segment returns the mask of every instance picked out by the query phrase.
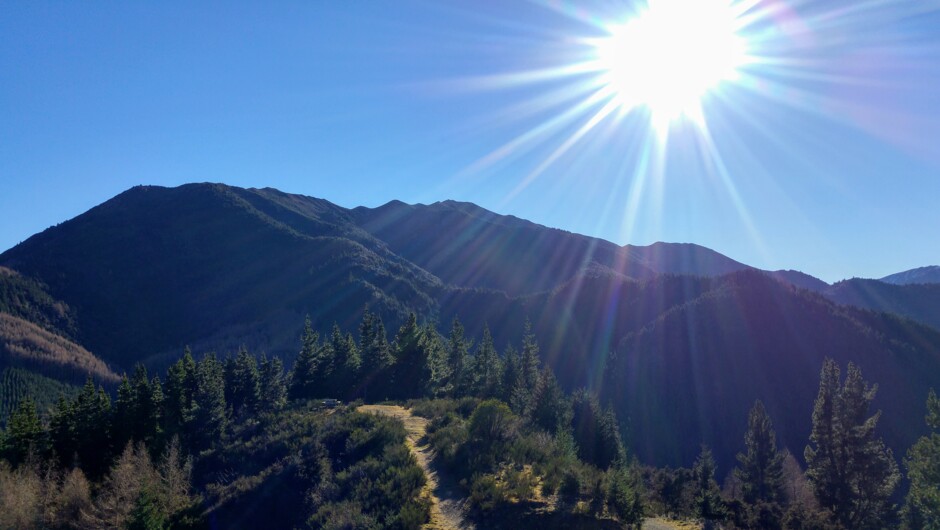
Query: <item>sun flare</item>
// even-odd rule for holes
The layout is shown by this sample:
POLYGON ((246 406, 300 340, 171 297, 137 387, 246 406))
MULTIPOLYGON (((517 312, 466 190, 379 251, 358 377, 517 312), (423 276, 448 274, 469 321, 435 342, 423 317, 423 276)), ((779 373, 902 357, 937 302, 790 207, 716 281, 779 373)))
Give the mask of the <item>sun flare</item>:
POLYGON ((609 36, 595 41, 596 67, 602 74, 602 82, 620 107, 627 110, 643 106, 648 107, 655 127, 660 130, 676 119, 685 117, 698 122, 702 121, 701 98, 724 81, 735 79, 741 66, 747 62, 747 42, 738 32, 737 16, 729 0, 649 0, 647 7, 622 25, 608 27, 609 36))

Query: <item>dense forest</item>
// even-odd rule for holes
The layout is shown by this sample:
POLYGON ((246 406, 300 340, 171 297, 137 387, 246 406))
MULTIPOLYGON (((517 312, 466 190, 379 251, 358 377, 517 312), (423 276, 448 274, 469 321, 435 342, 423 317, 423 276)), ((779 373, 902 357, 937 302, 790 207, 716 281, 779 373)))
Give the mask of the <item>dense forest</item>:
POLYGON ((877 391, 851 362, 844 369, 828 358, 822 367, 812 417, 812 432, 800 456, 779 449, 771 418, 760 400, 753 404, 740 440, 736 467, 719 471, 707 445, 688 468, 654 468, 639 462, 625 440, 641 439, 649 424, 619 419, 613 407, 585 389, 567 394, 543 361, 535 334, 526 324, 521 342, 498 351, 488 330, 472 341, 457 318, 443 336, 431 321, 422 325, 413 313, 390 339, 381 317, 366 311, 355 335, 337 325, 323 338, 306 321, 297 358, 288 372, 279 357, 255 356, 243 349, 222 359, 209 352, 197 360, 188 349, 164 374, 152 375, 142 366, 122 378, 113 395, 90 379, 75 394, 38 386, 12 411, 0 443, 0 528, 201 528, 205 527, 418 528, 430 517, 424 474, 407 447, 404 426, 398 420, 357 411, 358 402, 403 402, 415 415, 428 418, 427 441, 433 447, 436 464, 460 483, 470 517, 486 529, 525 519, 564 528, 574 520, 634 527, 653 514, 731 528, 939 528, 940 516, 940 401, 932 392, 927 401, 927 424, 934 432, 918 440, 903 460, 908 495, 901 500, 902 470, 876 431, 881 414, 870 407, 877 391), (49 414, 36 405, 48 390, 63 392, 49 414), (333 408, 332 400, 352 403, 333 408))

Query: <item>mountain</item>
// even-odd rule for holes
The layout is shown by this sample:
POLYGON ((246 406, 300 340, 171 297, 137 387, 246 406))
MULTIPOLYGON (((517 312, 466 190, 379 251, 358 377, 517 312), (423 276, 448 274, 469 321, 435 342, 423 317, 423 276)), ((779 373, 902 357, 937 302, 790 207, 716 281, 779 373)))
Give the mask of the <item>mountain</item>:
POLYGON ((933 265, 914 269, 894 274, 881 278, 882 282, 898 285, 921 284, 940 284, 940 266, 933 265))
POLYGON ((825 293, 828 298, 839 303, 879 311, 894 313, 940 329, 940 284, 918 284, 896 285, 877 280, 851 279, 833 284, 825 293))
MULTIPOLYGON (((688 465, 702 440, 714 445, 720 465, 731 465, 753 399, 764 398, 788 447, 799 455, 809 426, 818 375, 824 357, 857 361, 869 379, 881 385, 879 400, 898 455, 920 431, 928 382, 940 378, 940 334, 932 328, 892 316, 840 305, 826 298, 830 286, 796 271, 760 272, 699 245, 657 243, 646 247, 626 246, 546 227, 454 200, 418 206, 394 201, 377 208, 342 208, 327 201, 269 189, 245 189, 216 184, 193 184, 172 188, 141 186, 129 190, 75 218, 36 235, 0 255, 7 280, 0 283, 0 310, 83 347, 114 372, 131 369, 137 361, 160 369, 188 344, 197 352, 230 352, 241 346, 291 358, 297 350, 300 328, 307 313, 323 334, 335 323, 354 333, 365 307, 382 316, 391 335, 412 310, 443 330, 456 315, 474 338, 488 325, 499 348, 518 343, 527 319, 539 339, 542 356, 569 390, 583 386, 600 390, 628 422, 638 457, 655 464, 688 465)), ((921 310, 913 302, 897 312, 921 310)))

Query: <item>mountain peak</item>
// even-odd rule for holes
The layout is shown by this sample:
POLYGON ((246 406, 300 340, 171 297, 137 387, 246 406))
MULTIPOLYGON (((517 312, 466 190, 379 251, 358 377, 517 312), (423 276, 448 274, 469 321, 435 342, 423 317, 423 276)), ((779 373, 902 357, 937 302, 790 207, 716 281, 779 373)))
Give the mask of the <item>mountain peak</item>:
POLYGON ((940 283, 940 266, 932 265, 913 269, 897 273, 881 278, 880 281, 897 285, 917 284, 940 283))

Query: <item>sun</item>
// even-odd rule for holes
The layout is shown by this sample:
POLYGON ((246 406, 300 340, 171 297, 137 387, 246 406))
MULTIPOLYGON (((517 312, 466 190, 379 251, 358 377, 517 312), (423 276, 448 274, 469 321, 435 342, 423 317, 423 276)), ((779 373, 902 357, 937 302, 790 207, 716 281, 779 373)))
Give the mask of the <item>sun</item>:
POLYGON ((738 32, 741 24, 730 0, 648 0, 648 6, 624 24, 607 28, 609 35, 594 42, 595 66, 601 73, 601 82, 620 107, 627 110, 643 106, 649 109, 654 127, 661 131, 674 121, 683 117, 699 122, 703 121, 701 103, 703 97, 723 82, 736 79, 740 68, 748 62, 746 41, 738 32))

